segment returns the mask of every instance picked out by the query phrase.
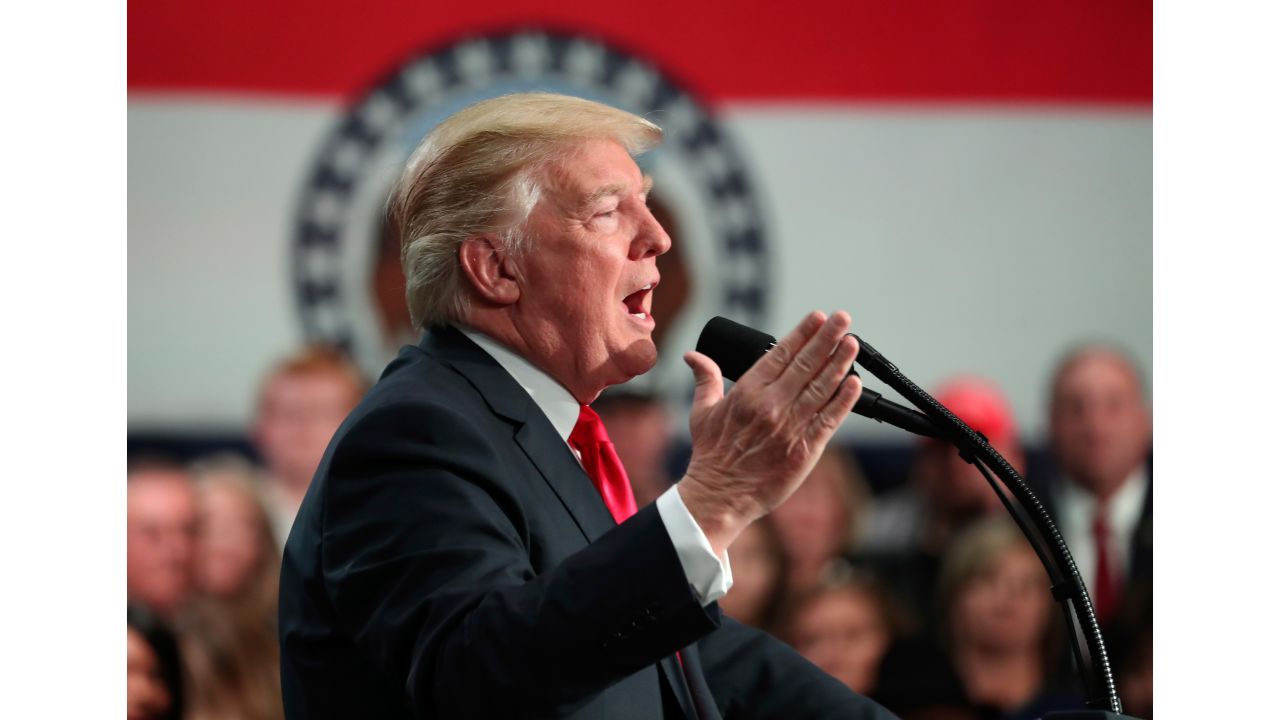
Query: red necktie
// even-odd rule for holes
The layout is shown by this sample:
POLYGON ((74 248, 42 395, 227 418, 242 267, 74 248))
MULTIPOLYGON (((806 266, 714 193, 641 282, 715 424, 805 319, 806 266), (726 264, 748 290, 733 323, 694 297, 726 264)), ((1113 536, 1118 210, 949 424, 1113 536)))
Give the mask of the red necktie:
POLYGON ((577 422, 568 439, 569 445, 579 452, 582 465, 617 523, 621 523, 637 512, 637 504, 626 472, 600 418, 589 406, 583 405, 577 422))
POLYGON ((1097 510, 1091 527, 1096 551, 1096 577, 1093 586, 1093 600, 1096 614, 1100 622, 1104 622, 1111 617, 1116 608, 1119 598, 1119 590, 1115 571, 1111 566, 1109 547, 1111 531, 1107 514, 1107 508, 1101 504, 1097 510))

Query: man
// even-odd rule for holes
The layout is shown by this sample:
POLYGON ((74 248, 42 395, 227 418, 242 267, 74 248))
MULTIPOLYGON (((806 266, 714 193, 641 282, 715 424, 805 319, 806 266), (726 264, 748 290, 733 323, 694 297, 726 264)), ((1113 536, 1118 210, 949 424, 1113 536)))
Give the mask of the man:
POLYGON ((1059 366, 1051 385, 1050 418, 1051 446, 1064 475, 1049 494, 1057 523, 1089 590, 1099 619, 1104 622, 1112 618, 1132 580, 1152 576, 1152 479, 1146 463, 1151 447, 1151 417, 1143 396, 1142 382, 1135 366, 1121 352, 1104 346, 1088 345, 1069 353, 1059 366))
POLYGON ((402 235, 410 314, 427 332, 419 346, 406 348, 338 431, 308 492, 285 550, 281 589, 282 680, 289 717, 426 717, 716 718, 727 716, 882 717, 881 708, 849 691, 772 638, 721 617, 715 602, 731 581, 725 550, 742 529, 784 500, 807 473, 862 390, 857 379, 842 382, 857 350, 847 314, 811 314, 725 395, 719 368, 698 352, 685 355, 697 381, 691 423, 693 451, 687 476, 639 512, 606 436, 588 405, 607 387, 648 371, 656 361, 650 313, 658 257, 671 243, 644 203, 649 186, 631 157, 659 141, 660 129, 639 117, 577 98, 528 93, 480 102, 445 120, 418 147, 392 197, 389 214, 402 235))
MULTIPOLYGON (((964 460, 953 446, 938 439, 921 439, 914 461, 911 482, 878 501, 861 544, 869 550, 919 551, 939 559, 954 537, 973 520, 994 513, 1004 513, 998 497, 977 468, 964 460)), ((1014 416, 1007 400, 998 386, 982 378, 972 376, 952 378, 936 391, 935 398, 974 430, 984 435, 995 450, 1022 473, 1025 461, 1014 416)))
POLYGON ((159 615, 170 616, 186 601, 193 591, 193 569, 198 511, 196 494, 190 476, 179 466, 158 462, 140 462, 128 471, 127 500, 127 585, 129 600, 142 604, 159 615))
MULTIPOLYGON (((876 502, 868 533, 864 536, 858 562, 874 569, 889 584, 899 602, 915 621, 915 635, 931 644, 938 636, 940 618, 936 615, 938 578, 943 556, 959 534, 976 521, 988 516, 1006 514, 999 499, 976 466, 964 461, 954 446, 933 438, 921 440, 913 463, 911 483, 876 502)), ((1022 473, 1025 459, 1014 414, 1004 394, 996 384, 973 375, 950 379, 937 390, 934 397, 974 430, 984 435, 996 451, 1022 473)), ((913 663, 907 661, 904 676, 909 683, 915 679, 913 663)), ((902 665, 896 656, 893 660, 894 670, 902 665)))
POLYGON ((262 384, 251 435, 266 470, 266 499, 274 533, 279 544, 283 546, 295 516, 327 445, 344 417, 354 408, 367 388, 367 383, 353 363, 337 349, 321 346, 309 346, 283 359, 269 372, 262 384))

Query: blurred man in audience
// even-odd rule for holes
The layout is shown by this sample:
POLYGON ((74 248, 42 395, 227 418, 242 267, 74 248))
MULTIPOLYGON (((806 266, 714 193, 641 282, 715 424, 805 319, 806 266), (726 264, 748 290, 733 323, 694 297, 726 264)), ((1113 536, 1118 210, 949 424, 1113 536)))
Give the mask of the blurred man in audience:
POLYGON ((267 497, 277 542, 282 546, 286 539, 298 509, 329 441, 345 416, 353 409, 367 389, 367 382, 352 362, 338 350, 321 346, 312 346, 284 359, 271 370, 262 384, 252 436, 267 473, 267 497))
POLYGON ((1051 385, 1050 422, 1051 445, 1063 473, 1047 497, 1061 532, 1090 591, 1099 620, 1106 623, 1121 604, 1126 586, 1135 578, 1150 578, 1152 558, 1152 479, 1146 463, 1151 447, 1151 419, 1138 370, 1124 354, 1114 348, 1092 345, 1070 352, 1059 366, 1051 385))
MULTIPOLYGON (((940 440, 926 439, 921 442, 908 485, 876 502, 873 516, 862 539, 863 546, 877 550, 923 550, 935 556, 943 552, 955 533, 974 519, 1002 510, 999 500, 977 468, 963 460, 952 445, 940 440)), ((1003 393, 993 384, 977 377, 961 377, 946 383, 935 395, 936 399, 977 432, 982 433, 997 451, 1021 472, 1024 464, 1024 458, 1013 413, 1003 393)))
POLYGON ((790 596, 805 592, 821 584, 834 563, 852 550, 870 493, 860 467, 852 456, 834 445, 828 445, 810 474, 792 496, 776 508, 770 517, 781 541, 788 568, 786 594, 790 596))
POLYGON ((777 531, 767 515, 748 526, 727 549, 734 577, 734 584, 719 602, 722 611, 740 622, 764 630, 773 631, 784 595, 787 576, 787 561, 777 531))
POLYGON ((668 472, 668 462, 673 435, 673 422, 665 405, 658 396, 620 388, 603 394, 592 406, 607 427, 616 451, 630 479, 637 504, 641 508, 654 501, 674 483, 668 472))
MULTIPOLYGON (((976 467, 964 461, 954 447, 940 440, 924 439, 919 446, 909 482, 904 487, 875 502, 867 533, 863 537, 857 564, 871 568, 886 581, 899 601, 905 605, 923 634, 932 635, 938 622, 932 601, 936 596, 936 583, 942 556, 958 534, 978 519, 1005 512, 996 494, 976 467)), ((948 382, 934 394, 937 399, 974 430, 983 434, 997 451, 1022 473, 1025 461, 1014 416, 1002 392, 993 383, 974 377, 961 377, 948 382)))
POLYGON ((144 605, 155 613, 169 616, 187 600, 193 589, 193 568, 198 515, 196 494, 190 476, 179 466, 156 461, 142 461, 128 471, 127 504, 127 587, 130 600, 144 605))

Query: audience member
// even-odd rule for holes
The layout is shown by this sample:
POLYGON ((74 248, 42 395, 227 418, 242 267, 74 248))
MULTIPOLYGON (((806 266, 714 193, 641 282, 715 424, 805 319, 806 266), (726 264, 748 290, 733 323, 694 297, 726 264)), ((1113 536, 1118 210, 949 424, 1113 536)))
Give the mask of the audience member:
POLYGON ((269 517, 256 482, 256 472, 252 465, 237 455, 210 458, 196 463, 192 468, 199 492, 200 520, 196 546, 196 581, 198 588, 252 621, 273 627, 277 610, 280 552, 273 536, 269 517))
POLYGON ((271 370, 262 384, 252 436, 267 473, 267 498, 277 543, 283 546, 302 500, 330 439, 344 418, 357 403, 367 389, 367 382, 353 363, 337 349, 313 345, 285 359, 271 370))
MULTIPOLYGON (((923 439, 919 447, 909 483, 900 490, 875 503, 873 516, 862 539, 863 547, 879 551, 920 551, 937 556, 944 551, 956 533, 975 519, 1002 510, 1000 501, 977 468, 964 460, 950 443, 934 439, 923 439)), ((947 382, 934 397, 974 430, 984 435, 994 448, 1016 469, 1023 473, 1025 462, 1013 413, 1003 393, 993 384, 977 377, 963 377, 947 382)))
POLYGON ((130 600, 144 605, 157 614, 169 617, 193 592, 193 567, 197 526, 197 499, 190 475, 179 466, 157 461, 141 461, 129 469, 127 484, 127 592, 130 600))
POLYGON ((126 688, 128 720, 175 720, 184 717, 183 671, 179 650, 174 636, 161 620, 143 606, 131 604, 127 608, 127 681, 126 688))
MULTIPOLYGON (((864 535, 854 564, 871 569, 888 584, 898 602, 905 608, 920 632, 930 637, 936 634, 939 619, 931 603, 937 594, 937 581, 942 555, 953 542, 956 535, 978 519, 1005 512, 997 495, 976 467, 962 459, 954 446, 940 440, 926 439, 919 444, 908 484, 873 503, 868 530, 864 535)), ((1021 472, 1025 461, 1012 411, 1000 390, 991 383, 971 376, 946 382, 934 397, 977 432, 982 433, 1001 455, 1021 472)))
POLYGON ((793 595, 804 592, 820 584, 832 563, 851 550, 870 494, 860 468, 852 457, 833 445, 829 445, 808 477, 792 496, 776 508, 770 516, 778 533, 788 565, 787 594, 793 595))
POLYGON ((719 603, 721 610, 736 620, 760 629, 772 630, 776 623, 778 610, 783 599, 787 574, 786 558, 776 530, 768 515, 747 527, 727 549, 733 574, 733 585, 719 603))
POLYGON ((855 573, 842 580, 824 584, 796 598, 790 606, 782 623, 782 635, 797 651, 826 672, 861 694, 874 696, 881 664, 898 627, 888 594, 878 581, 869 576, 855 573))
POLYGON ((175 621, 189 680, 188 720, 279 720, 284 717, 279 668, 279 651, 274 629, 261 622, 259 618, 246 616, 217 598, 207 596, 193 600, 182 609, 175 621))
POLYGON ((1146 463, 1151 447, 1151 417, 1144 398, 1143 384, 1136 366, 1117 349, 1087 345, 1068 354, 1056 370, 1051 387, 1050 416, 1051 445, 1062 472, 1046 499, 1089 590, 1100 622, 1108 623, 1123 600, 1125 587, 1134 578, 1150 578, 1152 559, 1152 479, 1146 463))
POLYGON ((923 717, 1034 719, 1049 711, 1077 707, 1083 701, 1063 684, 1057 671, 1062 652, 1048 579, 1037 557, 1015 524, 1008 517, 995 516, 975 522, 957 536, 944 557, 939 578, 942 651, 920 641, 898 648, 894 657, 887 659, 881 701, 905 720, 923 717))
POLYGON ((655 500, 674 483, 667 466, 673 435, 673 422, 666 406, 658 396, 621 388, 606 390, 592 405, 604 424, 630 480, 638 507, 642 508, 655 500))

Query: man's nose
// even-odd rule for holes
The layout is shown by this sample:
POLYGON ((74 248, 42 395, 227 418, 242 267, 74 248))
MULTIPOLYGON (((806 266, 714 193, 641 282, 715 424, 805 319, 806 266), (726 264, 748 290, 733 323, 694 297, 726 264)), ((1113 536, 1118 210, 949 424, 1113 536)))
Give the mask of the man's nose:
POLYGON ((656 257, 669 251, 673 241, 649 209, 645 206, 640 226, 633 244, 633 256, 637 258, 656 257))

